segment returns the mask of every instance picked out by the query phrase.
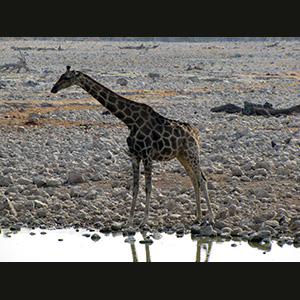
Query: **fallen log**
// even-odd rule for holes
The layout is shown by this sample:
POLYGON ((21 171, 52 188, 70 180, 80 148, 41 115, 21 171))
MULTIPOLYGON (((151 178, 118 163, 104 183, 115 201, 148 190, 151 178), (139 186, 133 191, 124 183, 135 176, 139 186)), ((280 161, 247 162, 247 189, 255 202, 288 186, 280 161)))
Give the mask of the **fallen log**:
POLYGON ((121 49, 130 49, 141 50, 146 49, 146 50, 150 49, 154 49, 158 47, 159 45, 160 44, 151 46, 145 46, 142 44, 139 46, 127 46, 121 47, 123 46, 118 46, 120 50, 121 49))
POLYGON ((271 103, 268 102, 264 102, 266 103, 262 105, 260 104, 256 104, 245 101, 244 103, 244 107, 243 108, 231 103, 212 108, 211 111, 214 112, 238 113, 240 113, 243 115, 262 115, 266 117, 278 117, 282 115, 287 115, 300 113, 300 105, 293 106, 289 108, 283 109, 275 109, 271 103))
POLYGON ((0 66, 0 70, 1 72, 5 72, 6 71, 11 72, 15 70, 17 70, 17 73, 19 73, 22 68, 27 72, 30 71, 27 65, 26 59, 24 54, 21 53, 21 51, 19 51, 20 55, 18 58, 19 60, 19 62, 15 63, 11 63, 5 64, 0 66))

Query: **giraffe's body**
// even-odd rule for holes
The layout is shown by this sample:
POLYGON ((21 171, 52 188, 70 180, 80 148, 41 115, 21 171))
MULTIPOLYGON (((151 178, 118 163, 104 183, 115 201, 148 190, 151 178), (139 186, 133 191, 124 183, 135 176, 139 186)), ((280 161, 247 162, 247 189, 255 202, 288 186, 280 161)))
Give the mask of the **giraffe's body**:
POLYGON ((66 88, 73 85, 77 85, 83 88, 96 99, 114 115, 126 124, 130 131, 127 141, 132 162, 133 172, 133 197, 128 225, 132 224, 137 197, 139 184, 140 162, 143 162, 145 171, 146 189, 146 198, 145 215, 141 225, 145 225, 148 219, 149 211, 150 196, 152 187, 151 181, 152 173, 152 160, 167 161, 177 158, 186 170, 192 181, 195 190, 197 213, 197 219, 199 222, 201 218, 200 195, 200 187, 204 192, 208 209, 210 222, 213 222, 213 214, 211 209, 209 197, 207 189, 207 182, 200 168, 200 150, 197 133, 193 130, 189 124, 165 118, 158 113, 148 105, 136 102, 125 98, 119 95, 100 84, 84 73, 77 71, 70 71, 70 67, 67 67, 67 72, 62 75, 51 91, 55 93, 62 89, 66 88))

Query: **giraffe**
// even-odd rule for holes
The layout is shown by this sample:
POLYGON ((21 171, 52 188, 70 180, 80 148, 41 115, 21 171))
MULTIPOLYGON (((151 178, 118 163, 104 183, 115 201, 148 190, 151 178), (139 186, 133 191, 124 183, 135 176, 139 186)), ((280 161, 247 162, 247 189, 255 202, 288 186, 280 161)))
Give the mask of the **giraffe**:
POLYGON ((76 85, 82 88, 97 100, 115 116, 127 125, 130 133, 126 141, 129 149, 128 153, 131 159, 133 176, 133 195, 129 218, 125 226, 132 226, 139 187, 140 161, 144 166, 145 182, 146 202, 145 206, 144 217, 140 225, 141 228, 147 223, 149 216, 150 197, 152 189, 152 164, 153 160, 162 161, 167 161, 177 158, 187 172, 192 182, 194 188, 196 201, 196 217, 195 222, 200 222, 202 216, 200 202, 200 190, 203 190, 206 200, 208 211, 209 222, 213 224, 214 216, 211 207, 209 193, 208 195, 207 181, 200 167, 200 148, 197 134, 188 123, 173 120, 163 117, 147 104, 136 102, 126 98, 114 92, 96 81, 89 76, 79 71, 71 70, 71 66, 67 66, 66 72, 60 77, 51 90, 52 93, 56 93, 61 90, 71 86, 76 85))

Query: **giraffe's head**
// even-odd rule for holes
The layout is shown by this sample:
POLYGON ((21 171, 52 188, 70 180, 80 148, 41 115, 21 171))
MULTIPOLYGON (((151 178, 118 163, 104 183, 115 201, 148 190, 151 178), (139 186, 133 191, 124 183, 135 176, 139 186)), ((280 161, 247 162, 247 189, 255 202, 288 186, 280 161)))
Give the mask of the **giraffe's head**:
POLYGON ((69 66, 66 67, 67 71, 63 74, 61 75, 59 79, 55 84, 51 90, 52 93, 56 93, 61 90, 77 84, 78 80, 78 76, 79 77, 81 73, 73 70, 71 72, 71 67, 69 66))

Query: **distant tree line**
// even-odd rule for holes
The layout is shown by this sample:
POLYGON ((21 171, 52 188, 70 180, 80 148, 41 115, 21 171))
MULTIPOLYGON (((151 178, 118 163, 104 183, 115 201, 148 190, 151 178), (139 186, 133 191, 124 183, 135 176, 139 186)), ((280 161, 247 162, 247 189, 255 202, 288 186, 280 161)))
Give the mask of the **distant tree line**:
POLYGON ((148 41, 156 42, 160 41, 165 42, 203 42, 220 41, 218 42, 227 41, 274 41, 295 40, 299 40, 300 37, 0 37, 0 40, 52 40, 65 41, 69 40, 80 41, 90 40, 99 41, 103 40, 114 41, 133 41, 150 42, 148 41))

